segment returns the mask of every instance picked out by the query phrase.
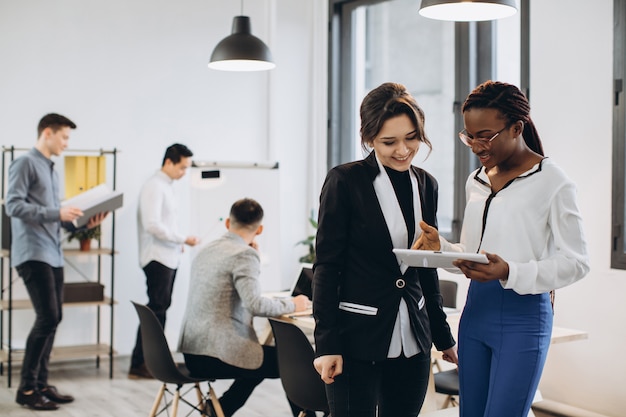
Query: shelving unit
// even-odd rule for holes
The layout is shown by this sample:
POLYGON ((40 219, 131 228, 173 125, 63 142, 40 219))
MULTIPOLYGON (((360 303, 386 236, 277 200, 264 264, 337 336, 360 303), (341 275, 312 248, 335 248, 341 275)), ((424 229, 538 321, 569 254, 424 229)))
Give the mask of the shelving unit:
MULTIPOLYGON (((96 357, 96 367, 100 367, 100 358, 107 355, 109 359, 109 377, 113 378, 113 361, 115 352, 113 348, 114 320, 115 260, 115 212, 108 214, 111 218, 111 231, 110 248, 102 247, 102 239, 98 239, 98 247, 87 251, 81 251, 77 249, 64 249, 65 267, 67 272, 68 266, 74 269, 83 277, 88 278, 67 259, 82 256, 95 257, 97 262, 95 282, 101 283, 103 279, 102 273, 103 259, 107 257, 110 261, 110 270, 109 285, 105 287, 105 295, 102 301, 88 301, 64 303, 64 308, 75 307, 96 307, 96 342, 91 344, 57 347, 53 347, 50 359, 52 361, 81 358, 96 357), (109 308, 109 322, 110 330, 107 344, 101 340, 101 327, 102 315, 101 308, 109 308)), ((14 280, 18 276, 10 265, 10 250, 5 247, 0 250, 0 373, 4 375, 5 363, 7 370, 7 386, 11 387, 12 367, 15 363, 19 363, 23 360, 24 350, 13 347, 13 323, 15 311, 32 309, 32 305, 29 299, 14 299, 14 280)), ((117 149, 109 150, 67 150, 64 154, 87 154, 112 157, 112 189, 116 190, 116 179, 117 149)), ((12 147, 3 147, 1 183, 0 189, 4 199, 7 168, 16 157, 16 153, 30 150, 12 147)), ((3 238, 3 244, 8 240, 3 238)))

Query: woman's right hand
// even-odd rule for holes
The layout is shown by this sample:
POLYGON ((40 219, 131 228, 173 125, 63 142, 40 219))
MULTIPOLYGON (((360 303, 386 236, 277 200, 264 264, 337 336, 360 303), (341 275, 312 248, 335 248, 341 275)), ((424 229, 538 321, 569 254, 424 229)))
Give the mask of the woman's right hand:
POLYGON ((441 248, 441 243, 440 243, 438 230, 436 228, 429 225, 425 221, 420 221, 419 225, 422 230, 422 233, 413 245, 411 249, 420 250, 428 250, 439 251, 441 248))
POLYGON ((320 375, 323 382, 327 384, 331 384, 334 382, 334 378, 339 375, 343 372, 343 359, 341 355, 325 355, 316 358, 313 363, 314 367, 320 375))

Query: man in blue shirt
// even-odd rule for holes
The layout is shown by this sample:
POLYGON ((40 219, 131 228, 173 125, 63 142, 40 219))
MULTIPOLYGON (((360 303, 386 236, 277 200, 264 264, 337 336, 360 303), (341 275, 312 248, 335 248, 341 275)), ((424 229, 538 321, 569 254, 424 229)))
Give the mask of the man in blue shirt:
MULTIPOLYGON (((67 403, 74 400, 73 396, 60 394, 54 386, 48 385, 48 364, 57 326, 62 319, 63 287, 64 275, 60 231, 61 227, 75 231, 72 221, 83 215, 80 209, 70 206, 61 207, 59 196, 59 180, 50 156, 59 156, 67 146, 71 129, 77 128, 75 124, 66 117, 56 114, 48 114, 41 119, 38 126, 38 138, 34 148, 13 161, 9 169, 6 208, 7 215, 11 217, 12 240, 11 245, 11 264, 23 279, 36 314, 36 319, 27 339, 21 374, 21 379, 16 398, 17 403, 35 410, 57 410, 60 403, 67 403)), ((86 227, 93 228, 102 222, 107 213, 102 213, 91 218, 86 227)))

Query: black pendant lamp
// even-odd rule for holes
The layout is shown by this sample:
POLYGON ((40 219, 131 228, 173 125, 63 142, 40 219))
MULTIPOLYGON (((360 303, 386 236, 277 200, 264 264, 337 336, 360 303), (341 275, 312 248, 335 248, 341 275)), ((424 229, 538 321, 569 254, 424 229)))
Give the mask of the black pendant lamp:
POLYGON ((228 36, 218 43, 212 53, 208 67, 212 69, 228 71, 259 71, 273 69, 275 65, 270 51, 263 41, 251 34, 251 29, 250 18, 247 16, 243 16, 243 0, 241 3, 242 15, 234 17, 232 27, 232 34, 228 36))
POLYGON ((517 11, 516 0, 422 0, 419 12, 419 14, 425 17, 439 20, 458 21, 481 21, 498 19, 513 16, 517 11))

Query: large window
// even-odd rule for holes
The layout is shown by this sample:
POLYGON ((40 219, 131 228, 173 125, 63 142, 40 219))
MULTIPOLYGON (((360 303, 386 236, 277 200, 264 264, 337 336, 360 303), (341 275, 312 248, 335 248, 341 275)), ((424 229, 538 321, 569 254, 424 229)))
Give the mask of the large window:
POLYGON ((330 113, 328 167, 363 158, 359 134, 359 106, 366 93, 385 81, 404 83, 426 113, 426 131, 433 145, 433 151, 427 159, 428 148, 423 146, 413 162, 433 174, 439 182, 439 202, 438 219, 440 231, 448 239, 458 240, 465 202, 464 185, 468 174, 477 167, 477 161, 466 146, 460 143, 456 134, 464 127, 459 107, 471 89, 484 80, 497 78, 520 86, 524 74, 521 55, 522 46, 520 30, 521 14, 498 22, 457 23, 427 19, 418 15, 419 1, 411 0, 331 0, 330 113), (495 42, 496 36, 503 40, 500 44, 495 42))
POLYGON ((625 144, 626 140, 626 108, 624 94, 624 82, 626 75, 626 0, 614 0, 614 87, 613 112, 613 218, 611 267, 615 268, 626 269, 626 234, 623 229, 626 222, 625 198, 626 192, 625 166, 626 162, 625 144))

